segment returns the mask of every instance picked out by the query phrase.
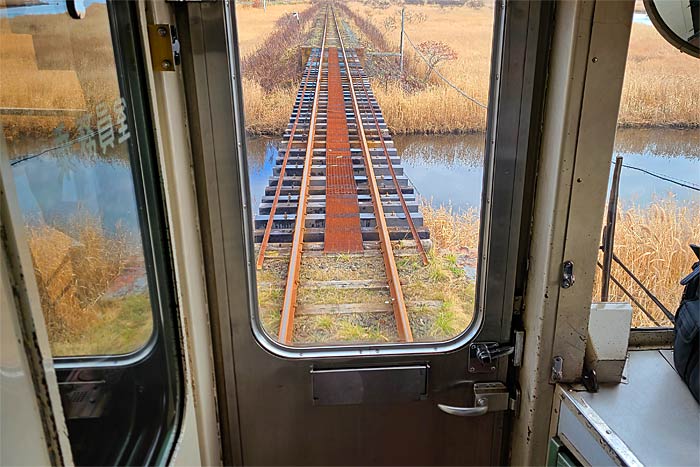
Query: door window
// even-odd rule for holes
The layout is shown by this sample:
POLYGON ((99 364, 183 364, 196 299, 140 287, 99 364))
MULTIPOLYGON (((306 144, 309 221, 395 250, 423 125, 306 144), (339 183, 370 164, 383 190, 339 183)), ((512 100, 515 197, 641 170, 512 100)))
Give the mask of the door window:
POLYGON ((254 1, 252 5, 235 4, 241 62, 248 172, 253 210, 258 315, 254 318, 270 337, 284 344, 303 346, 447 341, 463 333, 474 320, 482 192, 494 5, 473 2, 447 7, 436 5, 385 6, 373 2, 269 4, 254 1))

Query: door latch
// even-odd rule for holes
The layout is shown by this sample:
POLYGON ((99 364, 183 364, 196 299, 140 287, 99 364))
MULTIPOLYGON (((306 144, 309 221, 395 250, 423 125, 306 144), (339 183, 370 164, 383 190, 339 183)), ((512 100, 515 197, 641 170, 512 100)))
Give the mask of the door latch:
POLYGON ((489 382, 485 383, 474 383, 474 407, 461 407, 442 404, 438 404, 438 408, 444 412, 452 415, 469 417, 483 415, 489 412, 496 412, 509 410, 513 410, 517 411, 519 403, 518 397, 511 398, 507 388, 502 382, 489 382))
POLYGON ((153 70, 167 72, 175 71, 175 66, 179 66, 181 61, 180 48, 180 44, 177 31, 174 25, 166 24, 148 24, 149 41, 153 70))
POLYGON ((562 271, 561 288, 567 289, 574 285, 575 281, 574 268, 574 262, 568 260, 563 263, 562 267, 562 271))
POLYGON ((474 343, 470 345, 468 364, 469 373, 489 373, 496 370, 495 360, 511 354, 516 350, 514 346, 501 345, 496 342, 484 342, 482 343, 474 343))

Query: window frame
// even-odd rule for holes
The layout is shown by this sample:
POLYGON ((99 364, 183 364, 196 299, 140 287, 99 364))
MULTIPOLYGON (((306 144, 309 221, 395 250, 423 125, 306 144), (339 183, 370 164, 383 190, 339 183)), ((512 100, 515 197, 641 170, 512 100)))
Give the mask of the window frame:
POLYGON ((161 187, 161 176, 152 131, 153 125, 147 97, 145 63, 136 38, 140 36, 137 26, 136 6, 129 2, 109 0, 106 4, 118 83, 121 96, 127 101, 127 120, 131 133, 128 143, 129 164, 134 186, 134 193, 138 215, 141 244, 145 263, 152 323, 152 329, 149 338, 136 350, 122 354, 103 354, 54 357, 54 365, 57 370, 85 368, 114 368, 131 366, 145 360, 154 353, 160 344, 170 348, 168 353, 178 356, 176 364, 180 366, 179 332, 176 328, 178 321, 176 286, 169 247, 170 243, 167 227, 165 202, 161 187))
POLYGON ((264 331, 258 310, 253 232, 253 208, 250 196, 245 138, 243 97, 234 6, 224 5, 229 74, 234 80, 229 91, 233 98, 237 172, 234 184, 244 210, 243 231, 250 331, 259 345, 279 357, 305 359, 375 355, 440 354, 463 348, 476 339, 503 343, 510 342, 513 313, 519 311, 519 302, 524 293, 535 178, 540 139, 553 11, 552 2, 522 2, 497 0, 494 5, 494 27, 491 64, 480 229, 474 318, 466 330, 450 340, 437 342, 312 346, 295 347, 279 343, 264 331))

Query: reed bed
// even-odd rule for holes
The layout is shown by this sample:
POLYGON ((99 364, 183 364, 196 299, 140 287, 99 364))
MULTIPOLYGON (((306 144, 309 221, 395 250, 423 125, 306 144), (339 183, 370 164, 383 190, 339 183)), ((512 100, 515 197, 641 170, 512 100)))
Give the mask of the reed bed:
MULTIPOLYGON (((118 94, 113 54, 104 5, 92 4, 84 20, 67 24, 64 16, 48 15, 38 24, 35 17, 19 17, 0 21, 0 105, 11 107, 84 109, 92 113, 99 102, 111 102, 118 94), (79 45, 92 44, 88 49, 79 45)), ((298 49, 304 39, 291 13, 298 12, 304 33, 319 6, 309 2, 270 4, 266 10, 238 5, 236 10, 240 51, 243 57, 244 92, 247 128, 254 133, 278 134, 282 131, 293 102, 300 76, 298 49), (250 84, 251 80, 262 86, 263 92, 250 84)), ((694 85, 700 66, 696 60, 675 50, 650 26, 634 23, 619 120, 621 126, 659 126, 700 127, 700 89, 694 85)), ((485 111, 467 100, 434 76, 426 83, 419 82, 426 68, 407 43, 406 80, 373 78, 373 88, 391 130, 395 133, 446 133, 484 131, 485 111)), ((406 31, 415 44, 431 40, 445 43, 456 51, 458 59, 438 64, 439 71, 467 94, 482 102, 488 101, 493 10, 488 4, 480 8, 465 6, 412 5, 407 7, 410 16, 423 18, 421 22, 407 24, 406 31)), ((383 25, 388 18, 397 18, 399 6, 380 8, 354 1, 340 7, 366 43, 375 51, 398 51, 399 29, 387 30, 383 25)), ((60 125, 74 132, 76 123, 73 118, 2 116, 2 123, 8 140, 22 135, 49 136, 60 125)))
MULTIPOLYGON (((94 115, 97 104, 105 101, 110 107, 119 93, 106 5, 92 4, 87 9, 86 17, 80 21, 71 20, 65 15, 21 16, 0 21, 0 107, 13 107, 84 110, 94 115)), ((36 117, 3 115, 0 119, 6 138, 11 141, 28 137, 52 137, 56 128, 62 126, 73 134, 76 130, 75 117, 36 117)))
MULTIPOLYGON (((663 304, 674 313, 679 303, 683 287, 678 283, 689 271, 696 259, 688 245, 700 242, 700 200, 681 202, 672 197, 654 200, 649 206, 629 206, 620 209, 618 213, 614 250, 616 255, 663 304)), ((449 206, 433 206, 425 202, 421 207, 425 223, 430 230, 434 246, 434 255, 443 256, 454 254, 463 255, 467 265, 476 266, 479 231, 479 218, 477 210, 456 211, 449 206)), ((634 304, 633 327, 667 326, 672 325, 642 290, 619 266, 614 264, 611 273, 641 304, 655 319, 650 319, 634 304)), ((618 286, 610 284, 610 301, 631 302, 618 286)), ((592 301, 600 300, 600 270, 597 269, 592 301)))
MULTIPOLYGON (((616 226, 614 252, 620 259, 665 306, 674 313, 679 303, 683 288, 679 283, 680 279, 690 272, 691 265, 697 260, 688 245, 700 242, 700 200, 684 203, 679 202, 673 197, 655 200, 649 207, 633 206, 619 210, 616 226)), ((644 307, 661 326, 670 326, 670 322, 665 318, 663 314, 624 271, 617 265, 613 265, 612 274, 644 307)), ((655 322, 647 317, 638 307, 634 306, 633 326, 640 327, 658 326, 655 322)), ((631 301, 616 285, 610 284, 610 301, 631 301)), ((600 270, 598 270, 592 299, 596 301, 600 299, 600 270)))
MULTIPOLYGON (((700 91, 694 83, 700 67, 696 60, 675 50, 650 26, 634 23, 618 125, 628 127, 683 127, 694 128, 700 126, 700 91)), ((375 94, 392 133, 463 133, 483 131, 486 125, 486 113, 484 109, 467 100, 434 75, 426 82, 421 82, 427 68, 407 42, 404 79, 398 79, 397 73, 372 72, 372 64, 367 64, 375 94)), ((488 99, 493 16, 492 4, 477 8, 468 6, 443 7, 436 5, 411 5, 406 8, 408 16, 423 18, 420 22, 406 24, 406 31, 413 42, 434 41, 445 43, 457 52, 457 59, 438 64, 437 69, 456 86, 479 102, 486 103, 488 99)), ((343 15, 354 25, 363 45, 372 51, 398 51, 399 29, 389 30, 383 26, 388 19, 399 17, 400 6, 395 5, 379 8, 369 4, 353 1, 342 5, 343 15)), ((282 132, 281 119, 263 112, 247 120, 254 132, 282 132)), ((289 90, 285 102, 293 102, 294 91, 289 90)), ((280 91, 275 90, 275 103, 280 91)))
POLYGON ((273 92, 279 89, 296 89, 300 81, 301 63, 301 46, 308 33, 309 26, 319 10, 319 3, 302 11, 295 16, 289 14, 280 16, 275 23, 275 28, 271 34, 267 36, 263 44, 248 55, 243 57, 241 64, 241 70, 245 77, 256 82, 267 92, 273 92))
POLYGON ((244 100, 244 115, 247 134, 259 135, 266 134, 281 135, 287 125, 289 116, 288 112, 292 109, 295 101, 296 89, 290 88, 278 88, 271 91, 265 91, 259 83, 244 76, 242 81, 244 100))
MULTIPOLYGON (((493 10, 490 6, 472 8, 468 6, 454 7, 442 7, 435 5, 412 5, 405 8, 408 16, 425 18, 419 22, 406 24, 406 32, 415 45, 425 41, 438 41, 451 47, 457 54, 457 59, 439 63, 435 68, 456 86, 479 102, 486 103, 488 98, 493 10)), ((391 131, 396 134, 421 133, 465 133, 483 131, 486 126, 486 110, 466 99, 433 74, 432 78, 420 86, 407 86, 400 81, 388 82, 377 79, 373 79, 373 89, 391 131)), ((353 8, 376 25, 384 24, 387 18, 396 18, 400 16, 400 6, 379 9, 353 1, 353 8)), ((413 80, 422 80, 426 73, 427 67, 420 57, 414 52, 412 46, 406 41, 406 74, 413 80)), ((398 50, 400 33, 398 29, 384 32, 391 50, 398 50)))
POLYGON ((243 58, 241 63, 245 126, 248 134, 282 134, 288 121, 288 113, 292 109, 300 80, 301 62, 301 47, 310 33, 310 26, 321 6, 308 4, 284 4, 270 5, 266 12, 258 8, 238 6, 236 11, 238 23, 239 47, 243 58), (299 21, 291 14, 295 12, 299 15, 299 21))
POLYGON ((238 46, 241 57, 246 57, 250 55, 260 48, 266 46, 265 39, 274 32, 278 25, 278 21, 282 18, 287 17, 295 13, 303 13, 311 6, 311 2, 300 1, 298 2, 290 2, 269 4, 265 10, 247 5, 237 3, 235 7, 235 12, 237 24, 238 46))
POLYGON ((655 126, 696 127, 700 126, 700 89, 697 85, 697 78, 700 73, 700 61, 678 51, 668 44, 652 26, 634 23, 632 27, 632 32, 625 76, 619 120, 620 126, 655 126))
POLYGON ((151 328, 149 299, 146 294, 106 298, 107 293, 126 268, 136 262, 142 262, 142 254, 132 234, 121 230, 108 235, 102 228, 98 219, 85 214, 75 216, 59 229, 43 224, 27 225, 27 237, 34 264, 35 274, 50 341, 55 355, 72 355, 105 351, 112 353, 121 353, 133 350, 145 342, 151 328))
POLYGON ((474 208, 456 211, 452 206, 435 206, 425 201, 420 205, 420 210, 423 215, 425 225, 428 227, 435 251, 455 253, 462 252, 472 254, 476 259, 479 237, 479 211, 474 208))

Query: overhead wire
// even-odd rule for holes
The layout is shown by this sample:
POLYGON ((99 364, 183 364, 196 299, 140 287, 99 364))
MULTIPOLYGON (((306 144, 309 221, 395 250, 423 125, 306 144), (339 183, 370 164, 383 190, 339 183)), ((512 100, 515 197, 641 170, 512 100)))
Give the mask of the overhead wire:
POLYGON ((696 191, 700 191, 700 186, 692 182, 684 180, 653 172, 643 168, 623 163, 622 167, 642 172, 651 176, 668 182, 688 189, 696 191))
POLYGON ((37 157, 44 155, 48 153, 62 148, 71 146, 79 142, 92 137, 100 133, 100 131, 104 131, 104 129, 100 130, 97 130, 91 133, 83 135, 77 138, 72 139, 62 144, 49 148, 45 149, 38 153, 32 154, 28 154, 15 159, 10 162, 10 166, 14 166, 26 161, 31 160, 37 157))

